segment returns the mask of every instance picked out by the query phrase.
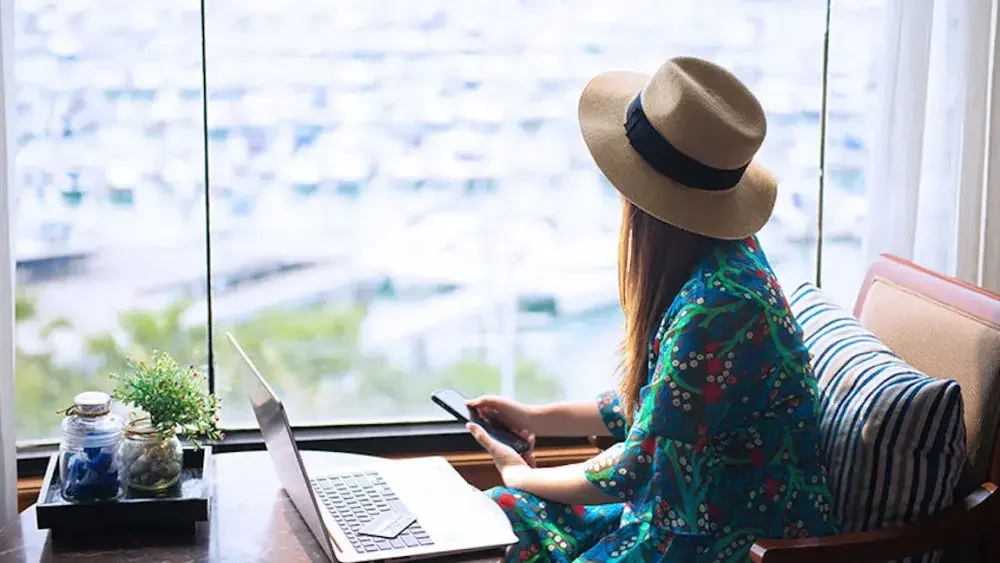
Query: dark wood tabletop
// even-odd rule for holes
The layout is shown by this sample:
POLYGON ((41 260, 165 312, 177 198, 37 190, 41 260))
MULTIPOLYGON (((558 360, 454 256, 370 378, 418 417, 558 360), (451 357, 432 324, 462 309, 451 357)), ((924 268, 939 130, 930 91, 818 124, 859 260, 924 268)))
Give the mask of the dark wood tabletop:
MULTIPOLYGON (((329 560, 281 488, 266 452, 241 452, 214 455, 213 503, 209 522, 200 523, 194 536, 182 539, 140 540, 115 539, 113 544, 83 548, 60 545, 52 540, 48 531, 37 529, 34 505, 20 514, 19 520, 0 530, 0 561, 33 563, 43 561, 68 560, 94 562, 114 561, 141 562, 324 562, 329 560)), ((310 472, 343 463, 349 454, 303 451, 303 460, 310 472)), ((488 553, 454 558, 441 558, 440 561, 491 563, 502 561, 502 553, 488 553)))

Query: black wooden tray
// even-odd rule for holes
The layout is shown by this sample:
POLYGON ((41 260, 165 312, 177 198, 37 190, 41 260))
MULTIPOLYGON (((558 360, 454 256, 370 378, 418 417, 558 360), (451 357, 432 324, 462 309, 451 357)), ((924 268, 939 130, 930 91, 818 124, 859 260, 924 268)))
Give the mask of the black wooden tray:
POLYGON ((161 535, 187 534, 195 531, 197 522, 208 521, 212 494, 211 469, 212 451, 210 446, 204 446, 198 450, 184 449, 181 478, 176 485, 155 496, 127 489, 118 500, 89 503, 71 503, 63 498, 60 491, 59 454, 52 454, 36 504, 36 520, 38 529, 49 529, 54 537, 69 537, 146 534, 161 535))

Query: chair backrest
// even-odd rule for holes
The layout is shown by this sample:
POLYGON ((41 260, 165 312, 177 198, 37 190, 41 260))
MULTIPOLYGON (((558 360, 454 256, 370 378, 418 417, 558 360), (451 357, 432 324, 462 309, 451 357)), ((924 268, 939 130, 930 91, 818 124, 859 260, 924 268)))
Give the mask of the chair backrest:
POLYGON ((931 376, 956 380, 962 388, 969 460, 966 478, 976 486, 988 480, 996 482, 1000 476, 1000 450, 998 426, 1000 422, 1000 296, 952 278, 938 274, 896 257, 884 254, 869 270, 857 299, 854 313, 864 326, 913 367, 931 376))

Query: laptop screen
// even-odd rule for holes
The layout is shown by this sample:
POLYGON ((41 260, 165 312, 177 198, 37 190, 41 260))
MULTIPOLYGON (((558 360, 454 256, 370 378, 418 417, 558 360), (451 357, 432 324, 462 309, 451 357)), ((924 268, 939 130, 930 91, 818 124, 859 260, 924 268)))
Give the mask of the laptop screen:
POLYGON ((261 375, 232 334, 227 333, 228 339, 241 358, 239 363, 240 379, 246 383, 252 408, 268 452, 282 486, 305 522, 330 559, 336 562, 329 536, 321 518, 318 506, 282 403, 261 375))

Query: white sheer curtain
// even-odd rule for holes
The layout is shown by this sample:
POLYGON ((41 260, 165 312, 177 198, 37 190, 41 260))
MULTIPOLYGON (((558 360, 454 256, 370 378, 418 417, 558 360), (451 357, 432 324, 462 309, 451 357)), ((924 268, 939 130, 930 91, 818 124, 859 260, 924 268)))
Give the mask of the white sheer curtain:
POLYGON ((913 260, 925 266, 1000 291, 1000 142, 989 146, 988 137, 1000 139, 1000 112, 989 111, 1000 106, 1000 69, 993 68, 997 53, 993 27, 996 0, 887 0, 883 58, 876 80, 880 101, 872 120, 876 127, 867 186, 870 201, 869 230, 865 239, 867 260, 872 261, 879 253, 888 252, 913 260))
POLYGON ((11 92, 10 86, 14 78, 12 65, 13 61, 13 9, 13 0, 2 0, 0 4, 0 108, 4 108, 0 115, 0 206, 0 527, 16 516, 17 509, 14 398, 14 318, 12 230, 10 218, 11 200, 10 181, 12 177, 12 147, 9 142, 13 132, 8 128, 12 121, 12 104, 8 103, 11 92))

